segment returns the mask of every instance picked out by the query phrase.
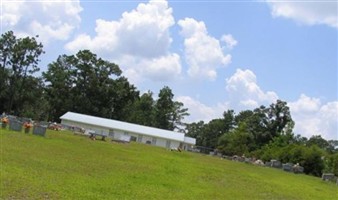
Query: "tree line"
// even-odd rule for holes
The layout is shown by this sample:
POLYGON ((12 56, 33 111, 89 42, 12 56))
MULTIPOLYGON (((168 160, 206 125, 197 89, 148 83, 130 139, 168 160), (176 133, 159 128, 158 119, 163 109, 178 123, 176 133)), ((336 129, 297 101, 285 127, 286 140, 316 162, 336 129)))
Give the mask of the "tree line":
POLYGON ((298 163, 305 167, 305 173, 312 174, 318 176, 324 171, 334 172, 338 176, 338 154, 335 148, 338 144, 336 140, 327 141, 319 136, 314 136, 309 139, 293 133, 294 122, 291 116, 289 108, 285 101, 279 100, 267 107, 261 106, 255 109, 242 111, 237 114, 232 110, 225 111, 222 118, 212 120, 207 123, 201 121, 188 124, 183 123, 184 117, 189 116, 188 109, 182 103, 174 100, 174 95, 169 87, 165 86, 160 90, 155 100, 152 90, 141 94, 134 85, 130 83, 126 77, 122 76, 122 72, 118 65, 109 61, 100 58, 89 50, 81 50, 73 55, 61 55, 47 66, 47 70, 38 76, 40 57, 44 52, 43 45, 35 39, 39 36, 31 37, 17 38, 11 30, 1 35, 0 42, 0 112, 31 118, 38 120, 59 121, 59 117, 68 111, 108 118, 164 129, 184 132, 189 136, 196 138, 197 146, 201 146, 207 149, 216 149, 226 155, 247 155, 262 159, 266 161, 270 159, 278 159, 284 162, 298 163))
POLYGON ((261 106, 255 109, 242 111, 237 114, 232 110, 225 111, 222 118, 211 120, 208 124, 203 121, 187 124, 186 129, 187 135, 196 138, 197 142, 197 146, 201 146, 201 151, 208 152, 215 149, 225 155, 230 156, 236 155, 241 156, 251 157, 265 161, 276 159, 284 163, 297 163, 304 167, 304 173, 319 176, 324 172, 330 172, 338 176, 338 140, 326 140, 319 135, 311 136, 309 139, 293 133, 294 122, 292 118, 286 102, 277 99, 276 103, 272 103, 269 107, 261 106))

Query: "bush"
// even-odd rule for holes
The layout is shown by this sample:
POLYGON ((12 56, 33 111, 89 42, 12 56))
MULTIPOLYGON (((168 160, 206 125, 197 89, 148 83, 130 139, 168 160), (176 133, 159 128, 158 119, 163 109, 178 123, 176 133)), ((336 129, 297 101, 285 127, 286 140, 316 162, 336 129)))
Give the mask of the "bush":
MULTIPOLYGON (((309 174, 320 177, 325 168, 325 164, 322 158, 325 154, 325 152, 316 146, 307 147, 303 145, 295 144, 290 144, 286 146, 282 147, 277 146, 272 144, 270 144, 263 147, 261 151, 256 151, 257 156, 264 161, 270 161, 271 159, 275 159, 279 160, 284 163, 290 162, 293 163, 298 163, 304 167, 304 173, 309 174)), ((330 158, 330 169, 335 168, 337 173, 338 160, 338 156, 336 157, 330 158)))

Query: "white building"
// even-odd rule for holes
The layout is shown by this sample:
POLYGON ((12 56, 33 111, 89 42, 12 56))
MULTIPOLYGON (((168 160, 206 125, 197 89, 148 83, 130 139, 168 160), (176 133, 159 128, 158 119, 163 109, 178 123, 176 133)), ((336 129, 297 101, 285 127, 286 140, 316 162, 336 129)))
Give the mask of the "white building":
POLYGON ((187 137, 182 133, 171 131, 150 127, 129 123, 103 118, 87 115, 72 112, 68 112, 59 118, 62 119, 61 124, 69 126, 78 127, 84 128, 87 131, 94 132, 99 135, 103 135, 114 140, 128 140, 162 147, 171 148, 176 148, 180 147, 186 150, 190 149, 196 142, 196 138, 187 137))

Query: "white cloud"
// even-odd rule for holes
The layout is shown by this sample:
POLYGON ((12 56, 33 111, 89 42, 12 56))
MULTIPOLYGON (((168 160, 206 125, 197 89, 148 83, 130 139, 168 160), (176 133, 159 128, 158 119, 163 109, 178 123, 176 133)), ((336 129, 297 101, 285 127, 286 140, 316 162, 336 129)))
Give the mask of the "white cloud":
POLYGON ((289 105, 293 119, 296 122, 294 131, 296 134, 300 134, 309 138, 313 135, 322 135, 323 138, 328 139, 338 139, 338 126, 337 128, 338 120, 338 101, 330 102, 323 104, 321 102, 318 98, 313 98, 309 97, 304 94, 302 94, 298 100, 294 102, 290 102, 289 105))
POLYGON ((209 122, 210 120, 222 117, 223 112, 228 109, 227 108, 227 104, 222 104, 220 103, 215 106, 211 107, 204 104, 199 101, 188 96, 180 96, 176 98, 176 101, 182 102, 183 103, 185 108, 188 108, 188 112, 190 113, 190 116, 186 117, 186 121, 189 122, 197 122, 202 120, 205 122, 209 122))
POLYGON ((293 112, 300 113, 298 112, 305 113, 311 113, 316 112, 319 110, 321 103, 320 99, 316 98, 311 98, 305 95, 306 94, 301 94, 300 98, 297 101, 293 102, 290 103, 290 107, 292 108, 293 112))
POLYGON ((252 109, 257 107, 261 105, 269 105, 277 100, 279 98, 275 92, 271 91, 264 92, 257 84, 256 76, 253 72, 249 70, 245 70, 237 69, 235 74, 230 77, 231 78, 226 79, 226 90, 228 94, 229 100, 232 106, 237 110, 238 108, 247 109, 252 109))
POLYGON ((39 35, 39 40, 45 44, 48 43, 51 39, 60 40, 65 40, 69 38, 73 31, 81 23, 80 13, 82 10, 79 1, 62 1, 58 2, 42 1, 37 1, 31 2, 22 0, 24 1, 8 1, 2 2, 2 13, 1 17, 3 30, 13 30, 17 36, 21 37, 24 36, 34 36, 39 35))
POLYGON ((181 64, 179 55, 175 54, 171 54, 171 55, 159 57, 151 60, 147 60, 143 63, 142 63, 145 74, 147 74, 153 79, 151 80, 164 81, 168 81, 172 79, 172 77, 169 77, 168 74, 173 75, 173 77, 176 77, 180 75, 181 71, 181 64))
POLYGON ((117 57, 120 55, 130 55, 148 58, 152 58, 162 56, 167 53, 169 47, 172 41, 169 32, 169 28, 174 25, 174 19, 172 15, 172 10, 166 1, 162 0, 159 1, 151 0, 148 4, 140 3, 137 8, 129 12, 124 12, 118 21, 108 21, 101 19, 96 20, 96 34, 93 38, 86 34, 79 35, 76 39, 66 45, 66 49, 73 52, 83 49, 88 48, 96 52, 117 57))
POLYGON ((146 59, 138 59, 134 57, 130 56, 124 56, 119 59, 119 63, 123 66, 134 66, 127 68, 123 69, 125 76, 134 84, 141 82, 145 76, 153 81, 165 82, 173 80, 180 76, 181 72, 181 64, 180 57, 176 54, 169 54, 164 56, 154 58, 146 59))
POLYGON ((194 78, 206 78, 210 80, 215 80, 217 76, 216 68, 223 67, 231 62, 231 55, 224 55, 220 41, 212 37, 208 34, 207 29, 203 21, 198 22, 194 19, 190 18, 186 18, 183 20, 179 20, 178 25, 182 27, 181 34, 184 38, 185 55, 186 61, 189 66, 188 75, 194 78))
POLYGON ((226 47, 231 50, 232 48, 233 50, 233 46, 234 48, 237 44, 238 43, 237 40, 235 40, 231 34, 226 34, 228 35, 224 35, 221 37, 222 38, 220 39, 226 43, 226 47))
POLYGON ((309 25, 323 24, 327 25, 331 27, 338 28, 338 5, 336 1, 276 1, 267 1, 270 6, 272 10, 272 15, 275 17, 282 17, 289 18, 301 23, 309 25))
POLYGON ((264 92, 257 84, 256 77, 254 73, 249 70, 245 70, 237 69, 236 73, 226 80, 226 91, 227 97, 224 102, 220 102, 213 106, 209 106, 204 104, 199 101, 192 98, 188 96, 181 96, 177 98, 177 100, 184 103, 185 107, 189 108, 189 112, 191 115, 187 119, 194 122, 201 120, 208 122, 209 120, 222 117, 223 112, 229 109, 233 109, 237 112, 248 109, 253 109, 258 107, 261 105, 265 105, 267 106, 275 102, 278 98, 277 94, 273 92, 264 92))
POLYGON ((129 12, 124 12, 118 21, 108 21, 101 19, 96 20, 96 35, 92 37, 86 34, 80 35, 66 45, 65 48, 74 53, 81 49, 89 49, 98 54, 102 57, 110 59, 118 63, 125 73, 126 76, 133 82, 139 82, 145 78, 157 81, 159 80, 166 81, 174 78, 180 75, 181 71, 181 63, 179 55, 174 53, 169 52, 169 48, 172 42, 170 35, 169 28, 173 26, 175 22, 172 13, 172 8, 168 7, 167 1, 163 0, 152 0, 147 3, 140 3, 137 8, 129 12))

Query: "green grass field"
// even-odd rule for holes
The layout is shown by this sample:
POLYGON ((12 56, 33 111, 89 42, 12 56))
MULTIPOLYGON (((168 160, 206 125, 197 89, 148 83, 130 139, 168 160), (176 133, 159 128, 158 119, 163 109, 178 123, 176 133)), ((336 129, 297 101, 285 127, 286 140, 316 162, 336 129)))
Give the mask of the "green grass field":
POLYGON ((121 144, 109 142, 89 140, 87 137, 77 136, 65 131, 58 132, 48 131, 45 137, 9 131, 0 129, 0 145, 1 153, 0 178, 1 182, 0 189, 0 199, 151 199, 244 199, 320 199, 324 200, 333 199, 338 199, 338 187, 334 183, 324 182, 319 178, 303 175, 287 173, 280 170, 229 161, 214 157, 187 152, 172 152, 162 148, 137 143, 121 144))

